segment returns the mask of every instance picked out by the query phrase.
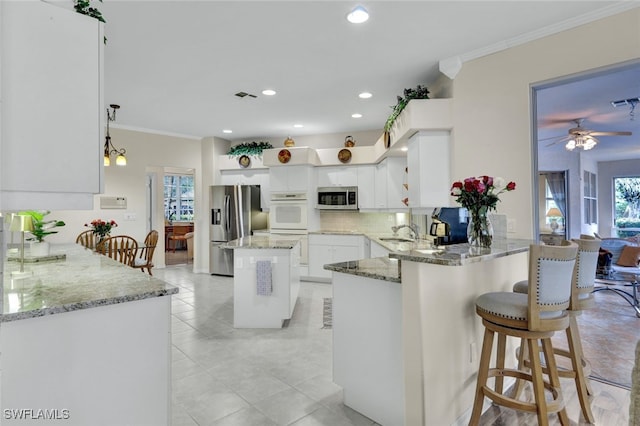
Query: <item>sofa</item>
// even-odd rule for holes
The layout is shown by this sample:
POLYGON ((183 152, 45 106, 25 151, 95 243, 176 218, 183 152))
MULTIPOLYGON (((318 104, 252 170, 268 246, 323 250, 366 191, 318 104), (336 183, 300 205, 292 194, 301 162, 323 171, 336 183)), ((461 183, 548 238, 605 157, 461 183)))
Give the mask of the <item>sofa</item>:
POLYGON ((603 265, 599 264, 598 272, 606 276, 608 272, 619 273, 640 274, 640 267, 637 266, 640 259, 640 247, 637 237, 627 239, 617 238, 602 238, 601 249, 601 258, 605 252, 611 253, 609 265, 603 265))

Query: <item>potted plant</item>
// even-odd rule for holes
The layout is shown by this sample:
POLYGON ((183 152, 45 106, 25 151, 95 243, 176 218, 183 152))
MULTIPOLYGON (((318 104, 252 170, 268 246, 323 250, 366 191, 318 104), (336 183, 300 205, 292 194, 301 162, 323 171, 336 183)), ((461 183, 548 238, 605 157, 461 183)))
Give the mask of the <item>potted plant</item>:
POLYGON ((254 142, 247 142, 236 145, 231 147, 227 154, 227 155, 231 157, 235 156, 239 157, 239 165, 244 168, 248 167, 250 164, 250 156, 259 157, 261 156, 264 149, 271 149, 274 147, 267 141, 262 141, 258 142, 252 141, 254 142))
POLYGON ((25 211, 19 212, 20 215, 31 216, 33 223, 33 230, 29 232, 32 236, 26 240, 32 241, 30 247, 31 255, 35 257, 41 257, 49 255, 49 243, 43 240, 46 236, 57 233, 53 228, 65 226, 64 221, 54 220, 45 220, 45 216, 49 215, 51 211, 44 211, 29 210, 25 211))
POLYGON ((393 124, 397 118, 411 100, 416 99, 429 99, 429 91, 426 86, 418 85, 415 89, 409 88, 410 89, 405 88, 403 93, 405 97, 397 96, 397 104, 392 107, 392 112, 385 123, 384 130, 385 146, 390 147, 390 132, 393 124))

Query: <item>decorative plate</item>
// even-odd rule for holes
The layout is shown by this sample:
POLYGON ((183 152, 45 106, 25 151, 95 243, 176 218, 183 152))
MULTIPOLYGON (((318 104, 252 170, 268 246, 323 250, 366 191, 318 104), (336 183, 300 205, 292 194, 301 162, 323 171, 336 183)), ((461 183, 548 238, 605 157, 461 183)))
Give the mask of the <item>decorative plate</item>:
POLYGON ((338 158, 340 162, 344 163, 348 163, 351 159, 351 151, 347 149, 341 149, 338 153, 338 158))
POLYGON ((242 155, 241 157, 240 155, 238 162, 241 168, 247 168, 250 164, 251 163, 250 158, 246 155, 242 155))
POLYGON ((289 150, 287 149, 283 149, 279 151, 278 155, 278 159, 282 164, 289 162, 289 161, 291 158, 291 154, 289 150))

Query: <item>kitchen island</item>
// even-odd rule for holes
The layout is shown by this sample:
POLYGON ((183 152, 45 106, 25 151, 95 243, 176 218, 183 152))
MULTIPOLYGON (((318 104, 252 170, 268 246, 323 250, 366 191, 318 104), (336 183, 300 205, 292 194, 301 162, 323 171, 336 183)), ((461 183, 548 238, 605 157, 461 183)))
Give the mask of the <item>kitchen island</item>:
POLYGON ((374 343, 384 351, 399 347, 398 354, 388 353, 389 363, 380 358, 377 364, 364 369, 358 368, 356 359, 351 359, 351 367, 343 367, 338 360, 334 367, 334 380, 345 382, 345 404, 349 405, 347 394, 354 392, 347 388, 343 373, 361 375, 350 380, 351 388, 361 380, 368 381, 370 376, 387 370, 387 378, 368 388, 360 388, 356 410, 372 410, 362 413, 379 422, 384 420, 376 406, 382 397, 403 406, 402 413, 382 424, 432 425, 467 424, 473 400, 480 349, 482 345, 483 327, 475 312, 475 299, 481 294, 493 291, 510 291, 514 282, 527 278, 529 240, 495 240, 491 249, 471 249, 466 243, 435 248, 421 241, 410 244, 404 243, 389 255, 391 268, 374 270, 371 261, 346 262, 324 266, 333 271, 334 307, 340 313, 348 302, 355 309, 358 302, 365 313, 351 318, 338 313, 333 322, 334 338, 334 360, 349 359, 349 354, 344 353, 341 335, 346 328, 353 339, 381 339, 374 343), (377 304, 386 298, 388 302, 382 311, 368 312, 365 301, 377 304), (381 324, 375 332, 380 336, 372 336, 367 321, 362 320, 363 315, 381 324), (399 285, 388 278, 395 269, 398 273, 399 285), (396 382, 398 373, 403 392, 398 391, 396 382), (394 299, 392 284, 396 285, 395 291, 400 300, 394 299), (394 328, 399 331, 401 338, 394 337, 394 328), (403 397, 403 402, 397 403, 398 394, 403 397), (352 293, 344 295, 343 288, 352 293))
POLYGON ((300 285, 300 241, 276 236, 252 236, 238 239, 221 245, 222 248, 234 250, 234 328, 281 328, 292 316, 298 296, 300 285))
POLYGON ((59 419, 66 425, 109 424, 168 425, 171 420, 171 336, 170 331, 171 295, 177 293, 178 289, 81 246, 72 244, 52 246, 52 255, 66 255, 62 260, 25 264, 26 277, 12 278, 12 272, 19 270, 19 261, 5 261, 3 309, 0 340, 1 344, 2 393, 2 424, 41 424, 43 419, 59 419))

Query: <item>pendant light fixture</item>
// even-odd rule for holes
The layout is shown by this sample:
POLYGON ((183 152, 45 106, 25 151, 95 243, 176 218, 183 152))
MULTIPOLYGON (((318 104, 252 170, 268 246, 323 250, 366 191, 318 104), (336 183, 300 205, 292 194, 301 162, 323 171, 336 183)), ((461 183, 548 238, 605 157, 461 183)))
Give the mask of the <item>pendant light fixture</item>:
POLYGON ((116 165, 121 166, 127 166, 127 161, 125 155, 126 151, 124 148, 116 149, 112 143, 109 131, 109 122, 115 121, 116 117, 116 111, 121 107, 116 104, 110 104, 110 106, 113 110, 111 113, 108 107, 107 110, 107 121, 106 134, 104 148, 104 166, 110 166, 111 162, 110 158, 111 154, 116 156, 116 165))

